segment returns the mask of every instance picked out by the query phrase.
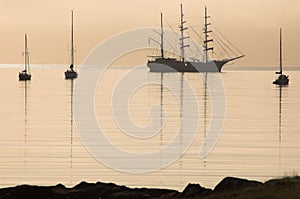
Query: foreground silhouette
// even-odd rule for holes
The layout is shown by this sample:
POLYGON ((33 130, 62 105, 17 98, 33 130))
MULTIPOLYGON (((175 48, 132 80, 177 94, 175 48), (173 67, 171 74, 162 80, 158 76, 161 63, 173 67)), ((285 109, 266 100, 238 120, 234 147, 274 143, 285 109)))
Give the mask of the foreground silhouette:
POLYGON ((130 188, 123 186, 119 186, 112 183, 103 183, 99 182, 95 183, 90 183, 82 182, 74 187, 72 188, 67 188, 61 184, 54 186, 49 186, 47 187, 23 185, 9 188, 0 189, 0 199, 7 199, 12 198, 16 199, 21 198, 42 199, 62 199, 66 198, 79 199, 83 198, 86 199, 97 199, 101 198, 110 199, 125 199, 162 198, 160 199, 169 198, 193 198, 198 199, 227 198, 266 198, 270 199, 277 198, 300 198, 300 177, 297 176, 293 177, 287 177, 280 179, 271 180, 264 183, 243 179, 228 177, 222 180, 213 190, 204 188, 197 184, 190 184, 181 192, 175 190, 143 188, 130 188))

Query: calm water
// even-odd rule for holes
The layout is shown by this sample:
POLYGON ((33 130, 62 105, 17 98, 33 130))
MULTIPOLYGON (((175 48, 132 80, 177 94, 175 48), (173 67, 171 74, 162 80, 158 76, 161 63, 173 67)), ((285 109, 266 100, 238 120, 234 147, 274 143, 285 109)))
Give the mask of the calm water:
MULTIPOLYGON (((199 153, 211 122, 212 106, 210 92, 205 86, 204 79, 198 74, 164 74, 166 75, 148 73, 146 68, 135 73, 149 81, 160 81, 172 84, 179 89, 179 96, 175 96, 169 89, 162 87, 158 84, 143 85, 136 90, 129 100, 129 111, 132 119, 136 125, 143 127, 151 122, 148 112, 153 105, 164 106, 166 123, 158 122, 157 125, 163 127, 160 132, 147 139, 139 139, 123 133, 116 123, 111 106, 111 100, 115 87, 124 74, 131 68, 113 68, 106 72, 97 88, 95 99, 95 110, 98 121, 101 125, 106 135, 115 145, 124 150, 133 153, 148 153, 165 147, 173 140, 177 133, 184 134, 184 129, 180 128, 181 118, 191 103, 192 98, 186 91, 188 87, 185 79, 194 89, 199 110, 199 122, 196 136, 191 145, 184 154, 170 165, 157 171, 141 174, 131 174, 109 168, 92 156, 85 148, 80 140, 73 114, 73 99, 74 95, 80 96, 86 93, 73 93, 76 81, 69 81, 64 79, 63 74, 65 68, 60 66, 50 67, 39 66, 32 69, 32 81, 26 82, 19 82, 17 78, 18 73, 21 69, 15 66, 7 67, 1 67, 2 82, 0 86, 0 119, 1 123, 0 146, 0 187, 4 187, 24 183, 29 184, 50 185, 62 183, 68 186, 72 186, 82 181, 94 182, 98 181, 109 182, 135 187, 153 187, 172 188, 181 190, 190 182, 198 183, 206 187, 214 187, 224 176, 235 176, 263 181, 275 177, 290 174, 300 173, 300 104, 300 71, 294 70, 287 71, 291 80, 289 86, 281 88, 271 83, 275 77, 274 72, 270 70, 236 70, 232 67, 228 67, 221 75, 224 84, 226 97, 226 116, 222 133, 212 152, 204 159, 199 158, 199 153)), ((181 154, 184 140, 180 140, 173 151, 181 154)), ((163 153, 158 161, 162 162, 167 157, 163 153)), ((207 77, 213 80, 217 76, 211 75, 207 77)), ((121 120, 125 120, 127 116, 118 116, 121 120)), ((122 90, 124 96, 130 91, 122 90)))

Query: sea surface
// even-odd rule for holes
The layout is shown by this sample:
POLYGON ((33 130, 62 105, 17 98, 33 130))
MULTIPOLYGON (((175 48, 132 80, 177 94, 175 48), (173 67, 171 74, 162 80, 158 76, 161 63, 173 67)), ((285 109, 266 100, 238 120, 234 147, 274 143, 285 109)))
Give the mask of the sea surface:
POLYGON ((64 80, 64 72, 67 66, 58 66, 34 65, 31 70, 33 80, 25 82, 18 81, 18 72, 22 70, 21 65, 0 65, 1 80, 0 87, 0 187, 14 186, 19 184, 52 185, 60 183, 70 187, 82 181, 93 182, 111 182, 132 187, 148 187, 169 188, 181 190, 189 183, 198 183, 202 186, 213 188, 220 180, 227 176, 232 176, 262 181, 286 175, 300 174, 300 68, 287 68, 286 72, 290 77, 290 86, 280 87, 272 84, 275 68, 226 66, 221 74, 171 74, 149 73, 147 67, 111 67, 99 78, 94 97, 94 112, 101 131, 113 146, 126 154, 141 155, 142 159, 113 154, 112 150, 104 142, 85 134, 89 132, 96 132, 98 129, 89 129, 88 121, 83 129, 77 130, 78 123, 88 119, 77 108, 84 105, 74 102, 87 94, 84 89, 78 89, 81 75, 76 80, 64 80), (211 121, 217 121, 222 128, 209 144, 205 140, 209 137, 211 125, 216 125, 211 121), (95 140, 95 152, 82 138, 86 136, 95 140), (221 94, 222 103, 216 104, 212 99, 221 94), (204 157, 199 156, 202 148, 211 152, 204 157), (160 156, 150 157, 151 152, 158 152, 160 156), (214 95, 212 89, 222 89, 214 95), (126 129, 131 123, 135 128, 126 129), (163 149, 170 149, 165 154, 163 149), (207 81, 213 86, 209 88, 207 81), (205 149, 206 145, 214 145, 205 149), (124 158, 128 167, 124 166, 124 158), (100 157, 94 154, 102 153, 100 157), (133 76, 126 78, 129 73, 133 76))

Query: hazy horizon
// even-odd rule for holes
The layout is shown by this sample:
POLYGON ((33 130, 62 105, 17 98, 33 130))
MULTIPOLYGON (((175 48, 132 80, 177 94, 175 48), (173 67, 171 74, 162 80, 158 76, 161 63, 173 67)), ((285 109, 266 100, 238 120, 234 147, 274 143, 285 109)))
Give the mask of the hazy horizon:
MULTIPOLYGON (((300 19, 300 15, 297 9, 300 5, 300 1, 292 0, 283 1, 275 0, 254 0, 250 1, 228 0, 224 1, 208 0, 173 1, 169 0, 161 1, 156 0, 150 1, 126 0, 127 1, 116 0, 101 2, 94 0, 87 1, 71 0, 57 2, 46 0, 31 0, 30 2, 2 0, 2 10, 0 14, 0 20, 2 32, 0 39, 1 47, 1 64, 23 64, 22 54, 24 46, 24 33, 28 33, 29 47, 31 53, 30 63, 35 64, 69 64, 69 54, 68 50, 70 30, 70 12, 74 10, 75 39, 76 45, 76 63, 80 66, 93 48, 110 37, 121 32, 135 28, 159 26, 159 13, 163 12, 166 19, 176 26, 179 19, 179 4, 183 3, 186 20, 194 26, 203 26, 203 20, 204 6, 206 5, 211 16, 211 23, 215 26, 247 56, 236 62, 236 66, 278 66, 279 50, 279 27, 283 28, 283 53, 285 66, 298 66, 298 50, 300 46, 300 41, 296 39, 300 32, 300 27, 296 26, 300 19)), ((147 57, 140 56, 137 61, 146 63, 147 57)))

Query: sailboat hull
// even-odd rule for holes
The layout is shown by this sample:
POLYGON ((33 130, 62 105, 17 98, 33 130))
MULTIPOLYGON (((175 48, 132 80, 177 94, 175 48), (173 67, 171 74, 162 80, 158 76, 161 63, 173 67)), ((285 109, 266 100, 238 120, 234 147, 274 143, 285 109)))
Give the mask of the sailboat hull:
POLYGON ((69 70, 65 71, 65 79, 73 79, 78 77, 78 75, 76 71, 72 70, 69 70))
POLYGON ((273 83, 273 84, 282 85, 288 85, 289 84, 289 80, 288 76, 284 75, 280 75, 273 83))
POLYGON ((201 62, 186 62, 178 61, 174 59, 166 58, 158 58, 154 61, 148 61, 147 65, 149 68, 151 73, 152 72, 163 72, 167 73, 174 72, 188 72, 192 73, 199 72, 221 72, 222 68, 227 62, 228 61, 212 61, 207 63, 201 62))
POLYGON ((31 74, 26 73, 22 72, 20 72, 19 75, 19 81, 24 81, 31 80, 31 74))

